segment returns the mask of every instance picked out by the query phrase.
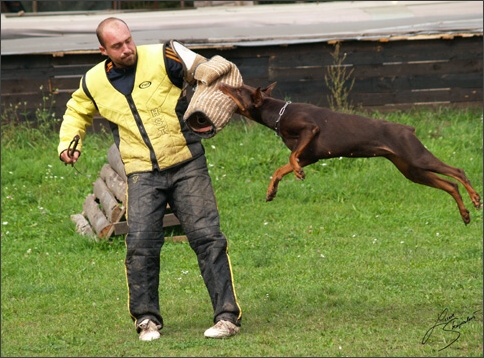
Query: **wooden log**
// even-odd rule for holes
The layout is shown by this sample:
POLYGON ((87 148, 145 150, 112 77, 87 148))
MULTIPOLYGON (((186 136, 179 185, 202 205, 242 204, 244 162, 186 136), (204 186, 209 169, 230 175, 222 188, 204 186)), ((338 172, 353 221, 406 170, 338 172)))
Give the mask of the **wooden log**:
POLYGON ((110 191, 105 183, 101 178, 97 178, 94 184, 94 194, 99 201, 104 212, 107 218, 111 223, 119 221, 120 217, 120 213, 122 210, 118 202, 110 191))
POLYGON ((112 227, 112 224, 108 221, 106 217, 99 207, 97 202, 95 200, 95 194, 89 194, 84 202, 83 209, 90 223, 97 235, 101 238, 106 238, 112 227))
POLYGON ((175 236, 167 237, 166 236, 165 241, 169 241, 178 243, 179 242, 188 242, 188 240, 186 236, 184 235, 178 235, 180 236, 175 236))
POLYGON ((81 214, 75 214, 70 216, 71 221, 75 223, 76 225, 76 232, 84 236, 87 236, 95 238, 96 236, 93 231, 89 223, 85 217, 81 214))
POLYGON ((125 207, 126 205, 126 183, 117 172, 113 170, 109 164, 105 164, 102 168, 100 174, 101 177, 104 181, 111 192, 115 195, 118 200, 122 202, 125 207))
POLYGON ((114 144, 109 148, 107 157, 108 161, 109 164, 116 173, 121 177, 124 182, 127 182, 127 178, 125 173, 124 166, 123 162, 122 162, 120 153, 116 145, 114 144))
POLYGON ((113 224, 114 232, 115 235, 123 235, 127 233, 128 232, 128 228, 126 220, 121 222, 118 222, 113 224))
MULTIPOLYGON (((178 219, 173 213, 168 213, 170 214, 165 214, 163 220, 163 227, 167 227, 180 225, 180 221, 178 219)), ((168 206, 167 207, 168 209, 168 206)))
MULTIPOLYGON (((124 216, 126 212, 126 208, 123 206, 118 218, 114 221, 112 223, 111 227, 107 233, 106 231, 106 237, 108 238, 112 236, 113 234, 117 235, 116 232, 116 225, 118 225, 124 216)), ((123 222, 126 223, 126 221, 123 222)))
MULTIPOLYGON (((163 227, 167 227, 180 225, 179 221, 173 213, 165 214, 165 215, 163 219, 163 227)), ((116 235, 122 235, 128 233, 128 228, 127 223, 128 222, 125 221, 121 222, 113 223, 114 233, 116 235)))

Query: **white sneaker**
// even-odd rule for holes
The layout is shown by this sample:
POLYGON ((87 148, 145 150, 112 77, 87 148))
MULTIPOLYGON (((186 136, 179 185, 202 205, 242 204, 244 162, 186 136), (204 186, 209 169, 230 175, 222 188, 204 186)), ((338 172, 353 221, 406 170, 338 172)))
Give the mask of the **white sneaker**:
POLYGON ((159 329, 156 324, 152 321, 148 319, 144 319, 138 326, 141 330, 139 335, 139 339, 143 341, 149 341, 159 339, 160 337, 159 329))
POLYGON ((224 320, 220 320, 213 326, 205 331, 204 336, 208 338, 227 338, 239 333, 240 328, 231 322, 229 321, 224 320))

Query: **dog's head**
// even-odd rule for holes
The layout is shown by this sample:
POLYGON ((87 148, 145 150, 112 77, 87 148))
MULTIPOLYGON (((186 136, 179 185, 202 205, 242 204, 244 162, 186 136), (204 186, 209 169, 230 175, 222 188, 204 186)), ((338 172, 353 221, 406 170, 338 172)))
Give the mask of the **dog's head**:
POLYGON ((257 116, 253 116, 260 111, 256 110, 261 106, 265 97, 270 97, 271 93, 277 82, 275 82, 264 88, 259 87, 255 88, 244 84, 240 87, 235 87, 222 83, 218 86, 220 91, 231 98, 236 103, 237 107, 236 112, 250 119, 257 120, 257 116))

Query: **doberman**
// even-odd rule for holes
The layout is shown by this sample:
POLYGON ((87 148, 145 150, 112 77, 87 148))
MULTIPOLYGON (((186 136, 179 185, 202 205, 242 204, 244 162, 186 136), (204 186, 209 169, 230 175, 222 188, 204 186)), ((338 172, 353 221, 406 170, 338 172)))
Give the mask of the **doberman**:
POLYGON ((291 151, 288 164, 282 166, 274 172, 267 191, 266 200, 271 201, 276 195, 279 182, 287 174, 293 171, 298 179, 305 179, 305 174, 302 168, 323 159, 337 157, 363 158, 376 157, 384 157, 391 161, 405 177, 414 182, 446 191, 456 200, 461 217, 466 225, 470 222, 469 212, 465 207, 457 183, 442 178, 436 174, 446 175, 459 181, 466 189, 476 209, 481 209, 480 197, 473 187, 462 169, 450 166, 435 157, 420 141, 415 135, 415 129, 409 126, 347 113, 340 113, 305 103, 292 103, 270 97, 276 82, 265 88, 254 88, 245 84, 237 88, 222 83, 219 88, 223 93, 232 98, 237 105, 236 112, 275 131, 291 151))

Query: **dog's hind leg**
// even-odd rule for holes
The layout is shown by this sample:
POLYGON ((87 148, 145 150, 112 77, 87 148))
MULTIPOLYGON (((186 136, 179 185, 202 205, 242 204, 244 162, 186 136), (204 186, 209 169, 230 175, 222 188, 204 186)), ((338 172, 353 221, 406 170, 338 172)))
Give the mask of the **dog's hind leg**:
POLYGON ((457 180, 464 186, 468 193, 473 204, 476 209, 480 209, 482 207, 480 195, 475 191, 465 173, 463 169, 453 167, 446 164, 441 161, 436 168, 429 169, 435 173, 448 176, 457 180))
POLYGON ((389 155, 384 155, 398 166, 392 158, 406 164, 408 167, 419 168, 423 170, 450 177, 460 182, 465 188, 468 193, 473 204, 476 209, 481 209, 480 195, 474 189, 465 174, 464 170, 449 165, 443 162, 432 154, 414 134, 413 131, 407 131, 402 134, 399 139, 392 142, 391 147, 389 144, 389 155))
POLYGON ((450 194, 456 202, 461 216, 466 226, 470 221, 469 211, 466 209, 459 191, 457 183, 441 178, 436 174, 428 170, 416 167, 396 156, 386 157, 393 162, 395 166, 399 169, 406 178, 416 183, 443 190, 450 194))

